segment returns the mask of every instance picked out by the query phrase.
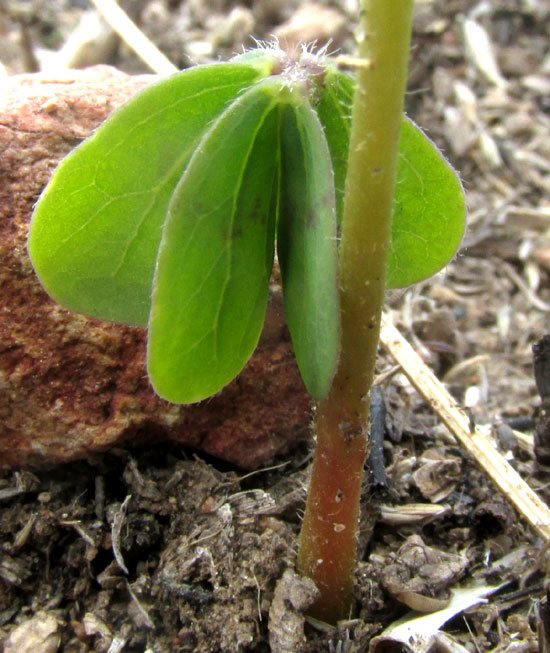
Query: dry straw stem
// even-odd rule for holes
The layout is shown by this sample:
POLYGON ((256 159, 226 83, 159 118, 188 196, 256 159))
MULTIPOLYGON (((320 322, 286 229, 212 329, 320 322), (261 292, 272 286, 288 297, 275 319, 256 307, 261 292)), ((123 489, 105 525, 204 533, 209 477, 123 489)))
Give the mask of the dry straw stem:
POLYGON ((487 474, 506 498, 510 502, 545 541, 550 542, 550 510, 496 449, 480 430, 471 427, 469 418, 457 404, 441 383, 391 323, 385 314, 382 319, 380 339, 383 346, 399 364, 411 383, 427 402, 468 453, 487 474))
POLYGON ((135 24, 119 5, 115 0, 91 0, 98 11, 112 28, 129 47, 157 74, 170 74, 179 71, 167 58, 147 37, 135 24))

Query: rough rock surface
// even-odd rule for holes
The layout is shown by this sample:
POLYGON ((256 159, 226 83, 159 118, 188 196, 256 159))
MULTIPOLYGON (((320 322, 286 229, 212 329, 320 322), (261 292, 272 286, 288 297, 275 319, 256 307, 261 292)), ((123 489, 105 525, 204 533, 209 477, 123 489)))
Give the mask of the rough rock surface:
POLYGON ((98 66, 82 71, 70 71, 54 77, 42 74, 11 77, 1 81, 0 107, 0 468, 42 465, 82 458, 129 441, 159 441, 166 438, 195 447, 245 468, 253 468, 285 450, 308 432, 311 406, 298 374, 283 317, 280 289, 274 284, 266 325, 259 348, 240 376, 217 396, 194 406, 176 406, 157 397, 148 382, 145 365, 145 331, 104 322, 66 311, 46 295, 33 271, 26 250, 27 231, 32 207, 59 160, 103 121, 116 107, 152 80, 151 76, 130 77, 106 66, 98 66))

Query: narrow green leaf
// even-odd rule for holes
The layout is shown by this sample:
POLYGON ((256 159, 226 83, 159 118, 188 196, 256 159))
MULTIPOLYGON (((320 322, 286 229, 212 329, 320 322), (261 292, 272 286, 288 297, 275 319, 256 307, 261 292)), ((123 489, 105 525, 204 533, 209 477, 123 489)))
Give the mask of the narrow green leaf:
POLYGON ((245 364, 257 345, 265 317, 274 246, 274 221, 271 209, 276 166, 278 116, 275 107, 280 87, 278 80, 272 77, 254 86, 233 102, 214 124, 199 145, 173 195, 162 239, 153 286, 153 299, 149 328, 148 365, 150 378, 156 390, 162 397, 177 403, 197 402, 216 393, 235 377, 245 364))
POLYGON ((342 218, 349 145, 349 135, 351 123, 351 114, 354 90, 354 80, 348 75, 332 67, 328 67, 323 85, 321 89, 320 98, 315 108, 324 129, 333 164, 338 218, 342 218))
POLYGON ((340 338, 339 305, 337 278, 338 269, 334 183, 330 154, 321 124, 315 112, 304 99, 285 106, 281 124, 281 187, 277 242, 278 255, 282 274, 286 316, 299 368, 307 388, 314 398, 321 399, 327 394, 338 363, 340 338))
POLYGON ((62 162, 37 204, 30 227, 29 250, 33 264, 46 290, 64 306, 97 317, 130 324, 145 325, 148 319, 153 273, 167 208, 172 193, 202 135, 211 123, 241 91, 255 83, 263 74, 257 67, 244 63, 230 63, 195 67, 170 77, 146 89, 113 114, 97 131, 62 162))
MULTIPOLYGON (((450 261, 459 247, 465 229, 465 203, 464 194, 457 174, 439 151, 417 126, 405 117, 402 126, 390 249, 388 264, 387 287, 392 288, 403 287, 430 277, 450 261)), ((333 68, 328 69, 320 99, 316 108, 324 128, 333 163, 338 204, 338 216, 342 216, 342 204, 347 166, 351 117, 351 101, 354 89, 354 80, 346 74, 333 68)))

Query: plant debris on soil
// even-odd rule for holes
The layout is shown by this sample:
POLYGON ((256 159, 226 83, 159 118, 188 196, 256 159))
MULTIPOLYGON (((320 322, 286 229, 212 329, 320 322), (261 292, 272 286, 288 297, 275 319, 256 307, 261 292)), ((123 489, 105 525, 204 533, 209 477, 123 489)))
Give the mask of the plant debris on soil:
MULTIPOLYGON (((523 653, 550 650, 550 621, 546 594, 550 559, 548 543, 533 532, 436 418, 389 356, 381 352, 378 368, 384 438, 372 454, 373 476, 366 474, 354 613, 335 629, 303 617, 315 596, 315 587, 294 573, 298 535, 312 453, 306 444, 269 468, 247 474, 218 461, 166 444, 122 450, 44 471, 20 470, 0 475, 0 649, 7 653, 35 652, 306 651, 486 651, 523 653), (446 616, 425 639, 420 633, 402 645, 373 640, 412 612, 446 616), (488 591, 469 610, 452 612, 453 598, 472 588, 488 591)), ((497 448, 546 503, 550 502, 549 461, 535 454, 535 434, 540 402, 533 374, 532 346, 547 334, 550 298, 550 10, 545 0, 490 2, 427 0, 417 4, 407 111, 443 149, 462 176, 467 194, 470 221, 463 248, 454 262, 435 279, 387 296, 391 320, 471 416, 472 423, 486 426, 497 448)), ((228 57, 254 44, 249 37, 332 41, 332 50, 354 54, 355 2, 300 3, 295 0, 272 0, 268 2, 134 0, 121 3, 177 67, 228 57)), ((7 1, 0 6, 0 59, 10 74, 41 69, 51 65, 111 63, 128 72, 148 72, 137 56, 120 43, 84 2, 19 3, 7 1), (96 20, 97 30, 87 29, 92 46, 83 49, 82 27, 96 20)), ((537 452, 550 449, 537 431, 537 452)))

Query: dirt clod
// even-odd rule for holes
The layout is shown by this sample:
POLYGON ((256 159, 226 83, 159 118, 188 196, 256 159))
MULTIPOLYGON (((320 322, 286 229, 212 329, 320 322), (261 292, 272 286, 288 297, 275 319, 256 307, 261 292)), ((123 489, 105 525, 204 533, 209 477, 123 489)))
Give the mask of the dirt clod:
POLYGON ((304 626, 305 620, 304 613, 318 597, 319 593, 313 582, 309 579, 298 576, 292 569, 287 569, 276 585, 269 613, 269 642, 272 653, 289 653, 293 652, 300 653, 305 650, 306 640, 304 632, 304 626))

